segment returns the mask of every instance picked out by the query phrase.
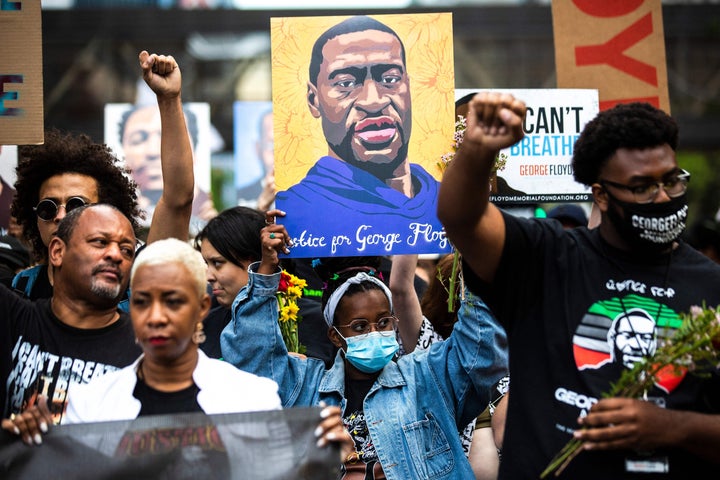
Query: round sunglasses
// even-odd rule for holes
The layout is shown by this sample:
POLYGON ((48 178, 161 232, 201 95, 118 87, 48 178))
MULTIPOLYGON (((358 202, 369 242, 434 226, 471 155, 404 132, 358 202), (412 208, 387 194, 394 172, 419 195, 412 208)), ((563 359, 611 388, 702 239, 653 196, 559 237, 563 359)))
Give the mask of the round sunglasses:
POLYGON ((67 213, 77 208, 89 204, 83 198, 76 196, 68 199, 65 204, 58 204, 51 199, 42 199, 33 209, 39 218, 45 221, 51 221, 56 217, 60 207, 64 207, 66 212, 67 213))

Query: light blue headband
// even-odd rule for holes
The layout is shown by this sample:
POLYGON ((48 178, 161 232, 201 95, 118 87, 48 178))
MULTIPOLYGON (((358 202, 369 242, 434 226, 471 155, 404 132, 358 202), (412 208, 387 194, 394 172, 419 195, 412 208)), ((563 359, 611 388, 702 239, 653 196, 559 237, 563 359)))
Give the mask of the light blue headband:
POLYGON ((387 286, 379 279, 364 272, 360 272, 348 279, 335 290, 330 296, 323 312, 324 318, 328 326, 332 326, 335 312, 338 304, 340 300, 344 295, 350 286, 354 284, 359 284, 367 281, 375 284, 379 286, 388 299, 391 313, 393 310, 392 295, 387 286))

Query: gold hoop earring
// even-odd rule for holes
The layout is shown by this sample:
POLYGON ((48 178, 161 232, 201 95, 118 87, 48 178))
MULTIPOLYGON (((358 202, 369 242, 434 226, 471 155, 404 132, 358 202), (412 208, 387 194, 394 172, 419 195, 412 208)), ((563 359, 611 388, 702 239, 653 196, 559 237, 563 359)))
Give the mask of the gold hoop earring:
POLYGON ((195 331, 192 336, 192 342, 198 345, 201 344, 206 341, 206 336, 203 328, 203 324, 201 320, 200 322, 197 322, 195 331))

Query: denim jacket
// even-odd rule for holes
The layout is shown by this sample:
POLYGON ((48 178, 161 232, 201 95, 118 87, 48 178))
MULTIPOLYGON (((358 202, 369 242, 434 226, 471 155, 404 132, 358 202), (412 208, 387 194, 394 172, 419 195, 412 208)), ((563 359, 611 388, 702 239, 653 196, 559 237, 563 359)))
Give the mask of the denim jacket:
MULTIPOLYGON (((458 433, 488 405, 491 389, 507 372, 507 348, 505 333, 479 297, 466 291, 451 337, 435 344, 427 350, 413 352, 387 364, 364 399, 364 414, 380 462, 388 480, 423 479, 461 479, 474 478, 469 463, 464 455, 458 433)), ((303 359, 288 354, 277 323, 278 307, 275 295, 281 274, 263 275, 255 273, 259 263, 251 264, 249 282, 238 294, 232 305, 232 319, 221 334, 222 358, 243 370, 276 380, 283 407, 313 406, 322 401, 329 405, 340 405, 344 412, 346 404, 344 396, 345 369, 342 352, 338 352, 332 367, 326 371, 322 361, 314 358, 303 359)))

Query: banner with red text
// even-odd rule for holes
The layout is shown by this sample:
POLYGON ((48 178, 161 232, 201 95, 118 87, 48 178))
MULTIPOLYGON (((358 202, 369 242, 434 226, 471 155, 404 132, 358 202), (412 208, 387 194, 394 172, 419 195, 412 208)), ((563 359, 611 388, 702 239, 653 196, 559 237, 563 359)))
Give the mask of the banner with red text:
POLYGON ((638 101, 647 102, 670 113, 661 0, 558 0, 552 2, 552 7, 557 83, 558 88, 595 88, 599 90, 600 110, 604 110, 616 104, 638 101))
POLYGON ((235 414, 207 415, 201 413, 139 417, 137 420, 55 426, 43 438, 43 445, 28 447, 15 436, 3 431, 0 438, 0 478, 7 480, 24 479, 152 479, 156 480, 239 479, 267 480, 294 479, 321 480, 338 478, 340 467, 339 454, 336 446, 317 448, 314 432, 320 420, 320 408, 293 408, 281 410, 235 414))

